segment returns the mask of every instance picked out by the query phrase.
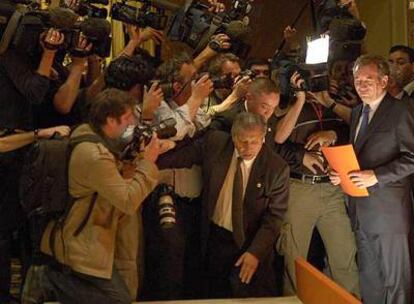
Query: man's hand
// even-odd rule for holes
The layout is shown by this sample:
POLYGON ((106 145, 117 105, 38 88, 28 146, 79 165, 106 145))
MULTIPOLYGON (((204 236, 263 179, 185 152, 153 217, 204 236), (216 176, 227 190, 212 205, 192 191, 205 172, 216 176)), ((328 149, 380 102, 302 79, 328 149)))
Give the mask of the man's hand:
POLYGON ((283 36, 286 41, 288 45, 290 50, 296 50, 300 48, 300 45, 297 38, 297 31, 294 27, 288 26, 284 29, 283 36))
POLYGON ((175 148, 176 144, 177 143, 173 141, 168 139, 159 139, 160 154, 162 154, 168 152, 170 150, 175 148))
MULTIPOLYGON (((223 33, 222 33, 215 35, 211 36, 210 41, 212 41, 216 42, 219 46, 219 50, 226 50, 230 49, 231 45, 230 38, 229 36, 223 33)), ((207 48, 210 48, 209 44, 208 46, 207 44, 207 48)))
POLYGON ((144 148, 144 150, 142 154, 143 159, 147 160, 151 162, 156 163, 157 160, 159 155, 160 155, 160 144, 156 134, 154 133, 152 138, 150 142, 144 148))
POLYGON ((237 267, 241 267, 239 275, 239 277, 242 283, 250 284, 248 283, 250 283, 253 276, 256 271, 259 264, 259 260, 252 254, 248 252, 246 252, 240 256, 235 265, 237 267))
POLYGON ((355 185, 359 188, 367 188, 372 186, 378 183, 377 177, 376 176, 373 170, 365 170, 361 171, 356 171, 348 173, 348 176, 355 185))
POLYGON ((148 91, 146 86, 144 86, 143 106, 142 113, 142 118, 146 120, 152 120, 154 116, 155 111, 157 110, 161 103, 164 97, 162 89, 159 86, 157 82, 154 82, 148 91))
POLYGON ((341 183, 341 179, 338 173, 335 171, 331 169, 329 172, 329 177, 332 184, 336 186, 340 184, 341 183))
POLYGON ((69 135, 70 131, 70 127, 65 125, 60 125, 62 126, 58 126, 44 129, 40 129, 38 133, 38 137, 41 138, 48 138, 52 137, 55 133, 59 134, 59 135, 64 137, 69 135))
POLYGON ((315 146, 319 145, 318 149, 319 151, 321 147, 328 146, 332 145, 337 139, 337 136, 335 131, 330 130, 328 131, 319 131, 312 134, 308 137, 307 142, 305 145, 305 149, 308 150, 312 150, 315 146))
POLYGON ((141 41, 141 30, 138 26, 129 24, 127 24, 126 27, 128 36, 130 40, 130 42, 133 42, 137 44, 138 45, 141 41))
POLYGON ((160 43, 164 42, 164 36, 163 31, 154 29, 155 28, 147 27, 141 31, 140 36, 140 41, 143 42, 150 40, 152 40, 157 44, 162 44, 160 43))
POLYGON ((209 95, 213 90, 213 83, 210 79, 208 74, 204 75, 197 81, 193 84, 192 85, 192 97, 193 97, 197 99, 201 99, 201 101, 205 101, 203 100, 209 96, 209 95))
POLYGON ((53 28, 50 28, 50 29, 40 35, 40 43, 44 51, 55 52, 58 48, 64 41, 64 34, 53 28))
POLYGON ((295 96, 301 101, 305 101, 306 96, 304 91, 302 89, 304 85, 305 82, 301 76, 297 71, 295 71, 290 79, 290 83, 292 87, 293 88, 297 90, 295 93, 295 96))
POLYGON ((88 42, 87 38, 81 35, 78 40, 76 44, 74 51, 71 55, 72 62, 75 64, 80 64, 84 65, 86 63, 88 54, 91 50, 93 45, 91 44, 93 43, 88 43, 88 42))
POLYGON ((252 81, 252 79, 248 76, 244 76, 244 77, 237 79, 236 77, 235 85, 234 83, 232 94, 234 94, 237 99, 239 99, 244 98, 252 81))
POLYGON ((225 5, 217 0, 208 0, 210 6, 209 11, 215 13, 220 13, 224 11, 225 9, 225 5))
POLYGON ((322 156, 315 153, 313 153, 305 152, 302 163, 307 168, 314 174, 316 175, 317 173, 315 167, 319 168, 322 172, 325 172, 326 170, 324 167, 324 161, 322 156))

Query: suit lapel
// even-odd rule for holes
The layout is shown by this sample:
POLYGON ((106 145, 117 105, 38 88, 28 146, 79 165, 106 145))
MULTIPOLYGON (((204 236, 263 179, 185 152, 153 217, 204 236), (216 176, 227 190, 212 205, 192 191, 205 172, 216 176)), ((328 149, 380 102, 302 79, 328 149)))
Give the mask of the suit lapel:
POLYGON ((352 111, 354 112, 353 115, 354 119, 351 121, 350 132, 350 143, 353 144, 355 143, 355 139, 356 131, 360 117, 361 117, 362 109, 363 106, 364 105, 360 104, 352 111))
MULTIPOLYGON (((357 139, 355 143, 355 148, 357 153, 361 150, 363 146, 372 133, 376 129, 380 126, 383 120, 387 118, 387 113, 389 113, 389 109, 392 105, 393 101, 389 99, 386 95, 380 104, 374 115, 368 125, 367 131, 365 133, 362 137, 357 139)), ((357 121, 357 125, 359 121, 359 117, 357 121)))
MULTIPOLYGON (((209 208, 208 212, 210 218, 212 217, 218 198, 219 194, 224 183, 225 178, 229 169, 233 154, 234 150, 234 145, 230 136, 228 142, 226 143, 226 147, 221 155, 212 162, 211 173, 210 178, 211 176, 210 187, 209 208)), ((205 184, 209 182, 205 181, 205 184)))

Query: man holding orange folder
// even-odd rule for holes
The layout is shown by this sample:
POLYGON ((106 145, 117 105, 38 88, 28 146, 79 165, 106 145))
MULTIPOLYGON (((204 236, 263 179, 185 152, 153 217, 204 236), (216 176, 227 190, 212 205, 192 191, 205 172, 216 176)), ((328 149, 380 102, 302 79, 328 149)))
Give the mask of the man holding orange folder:
MULTIPOLYGON (((386 90, 389 74, 389 64, 380 56, 364 55, 357 60, 354 67, 354 81, 356 90, 363 103, 352 110, 350 136, 361 170, 350 172, 347 177, 359 188, 367 188, 369 195, 364 197, 349 196, 349 210, 353 228, 356 234, 362 301, 367 304, 392 303, 411 303, 413 243, 413 218, 409 175, 414 174, 414 113, 403 103, 386 94, 386 90)), ((341 184, 341 179, 336 172, 332 172, 330 177, 333 184, 341 184)))

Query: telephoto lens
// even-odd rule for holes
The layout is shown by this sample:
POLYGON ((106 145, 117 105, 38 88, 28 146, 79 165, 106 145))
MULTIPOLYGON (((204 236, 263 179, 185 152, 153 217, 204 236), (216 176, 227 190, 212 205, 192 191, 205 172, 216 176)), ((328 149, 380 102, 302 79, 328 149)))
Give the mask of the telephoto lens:
POLYGON ((172 195, 173 191, 171 186, 162 183, 159 187, 159 198, 158 202, 159 222, 161 228, 169 229, 175 226, 176 222, 176 210, 174 201, 172 195))

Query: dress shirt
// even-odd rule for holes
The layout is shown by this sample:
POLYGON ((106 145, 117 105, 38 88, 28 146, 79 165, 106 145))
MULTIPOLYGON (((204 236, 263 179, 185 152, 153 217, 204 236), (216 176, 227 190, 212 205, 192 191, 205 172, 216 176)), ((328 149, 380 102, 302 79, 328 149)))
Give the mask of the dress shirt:
MULTIPOLYGON (((233 232, 232 217, 232 205, 233 187, 236 170, 237 160, 239 154, 235 148, 231 161, 231 162, 220 192, 213 215, 212 220, 215 224, 228 230, 233 232)), ((244 196, 249 178, 251 171, 255 158, 249 160, 244 160, 241 162, 241 166, 243 182, 243 196, 244 196)))
POLYGON ((395 96, 398 99, 402 99, 405 92, 408 96, 412 96, 414 89, 414 81, 408 83, 403 89, 400 93, 395 96))
POLYGON ((176 120, 176 124, 177 134, 169 139, 177 141, 182 140, 187 134, 190 138, 195 134, 196 130, 204 128, 208 126, 211 122, 211 118, 199 108, 197 111, 194 123, 191 119, 188 105, 186 104, 179 106, 173 101, 168 102, 162 101, 159 107, 155 113, 155 122, 159 123, 164 120, 171 118, 173 118, 176 120))

